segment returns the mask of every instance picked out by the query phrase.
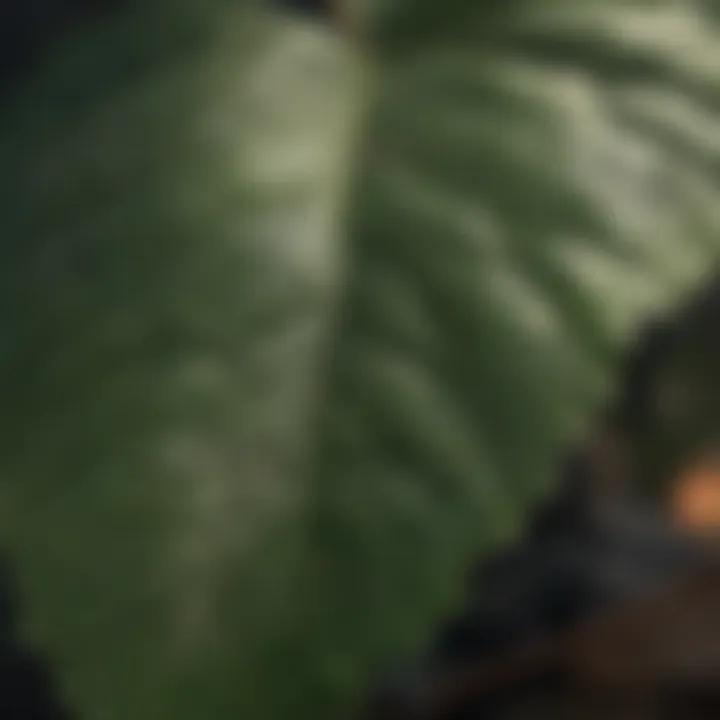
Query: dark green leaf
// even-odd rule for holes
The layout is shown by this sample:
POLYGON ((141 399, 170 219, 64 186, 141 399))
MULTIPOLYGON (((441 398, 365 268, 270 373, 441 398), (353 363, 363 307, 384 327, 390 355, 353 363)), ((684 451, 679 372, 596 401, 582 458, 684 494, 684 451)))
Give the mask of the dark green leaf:
POLYGON ((553 465, 563 445, 582 431, 606 388, 616 352, 641 315, 665 306, 699 278, 719 249, 715 201, 717 28, 683 3, 547 0, 395 3, 369 27, 361 49, 300 18, 219 0, 154 1, 66 39, 5 109, 0 128, 0 295, 2 299, 2 537, 20 560, 35 633, 52 654, 69 694, 91 720, 152 720, 324 718, 347 706, 376 664, 418 643, 451 597, 468 558, 513 534, 529 505, 550 487, 553 465))

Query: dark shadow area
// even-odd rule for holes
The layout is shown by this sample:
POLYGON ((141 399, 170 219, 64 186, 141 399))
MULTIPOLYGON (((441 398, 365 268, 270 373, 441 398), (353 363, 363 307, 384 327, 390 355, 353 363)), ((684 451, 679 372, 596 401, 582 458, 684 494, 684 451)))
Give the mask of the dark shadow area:
POLYGON ((7 91, 22 80, 42 59, 47 50, 66 30, 78 26, 130 1, 131 0, 5 0, 0 6, 0 107, 7 91))
POLYGON ((46 659, 40 652, 27 646, 19 632, 22 620, 14 578, 7 561, 3 559, 0 563, 0 717, 4 720, 71 720, 76 717, 62 703, 46 659))

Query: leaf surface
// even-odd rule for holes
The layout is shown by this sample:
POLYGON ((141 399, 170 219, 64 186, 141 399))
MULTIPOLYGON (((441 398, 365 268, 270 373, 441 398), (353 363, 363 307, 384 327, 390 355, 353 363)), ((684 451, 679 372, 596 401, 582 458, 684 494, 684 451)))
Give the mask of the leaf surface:
POLYGON ((605 391, 619 347, 640 318, 673 302, 707 270, 717 251, 717 27, 697 11, 677 2, 521 1, 493 4, 470 0, 398 2, 368 20, 361 48, 338 31, 256 4, 154 0, 69 36, 11 99, 0 124, 2 351, 0 355, 2 496, 0 534, 19 561, 35 636, 51 653, 69 695, 90 720, 330 717, 351 702, 377 664, 417 645, 449 602, 468 559, 510 537, 533 502, 549 487, 561 447, 583 430, 605 391))

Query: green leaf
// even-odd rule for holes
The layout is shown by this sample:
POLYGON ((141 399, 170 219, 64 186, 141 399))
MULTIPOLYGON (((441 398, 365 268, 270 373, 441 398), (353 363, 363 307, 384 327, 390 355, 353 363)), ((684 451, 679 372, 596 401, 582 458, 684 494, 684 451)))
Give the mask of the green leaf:
POLYGON ((717 27, 698 10, 670 0, 645 3, 598 0, 396 2, 371 18, 359 47, 339 33, 256 4, 153 0, 67 37, 3 111, 0 128, 0 288, 3 328, 0 536, 19 560, 34 638, 50 651, 67 693, 90 720, 152 720, 324 718, 348 707, 377 665, 420 643, 454 595, 467 560, 511 536, 532 503, 551 486, 553 466, 563 445, 582 431, 606 389, 617 351, 640 317, 668 305, 699 279, 717 252, 717 27))

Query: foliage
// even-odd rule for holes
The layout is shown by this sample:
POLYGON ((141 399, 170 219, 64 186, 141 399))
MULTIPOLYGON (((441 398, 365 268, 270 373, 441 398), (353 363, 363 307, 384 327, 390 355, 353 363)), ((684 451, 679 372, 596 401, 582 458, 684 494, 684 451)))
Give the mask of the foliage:
POLYGON ((674 0, 401 1, 369 13, 357 31, 341 31, 259 2, 146 0, 66 35, 9 99, 0 118, 0 294, 2 298, 1 537, 19 560, 34 634, 52 653, 69 697, 93 720, 151 720, 326 718, 347 707, 377 664, 420 642, 449 600, 468 558, 512 535, 529 505, 547 490, 558 450, 581 430, 608 384, 615 356, 639 317, 669 304, 700 277, 717 251, 717 27, 698 5, 674 0))

